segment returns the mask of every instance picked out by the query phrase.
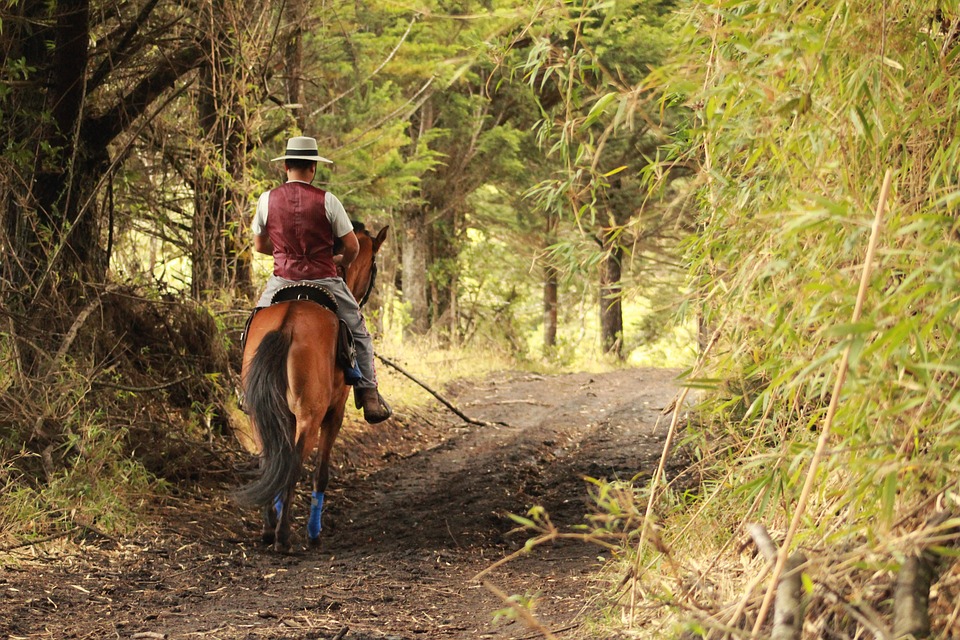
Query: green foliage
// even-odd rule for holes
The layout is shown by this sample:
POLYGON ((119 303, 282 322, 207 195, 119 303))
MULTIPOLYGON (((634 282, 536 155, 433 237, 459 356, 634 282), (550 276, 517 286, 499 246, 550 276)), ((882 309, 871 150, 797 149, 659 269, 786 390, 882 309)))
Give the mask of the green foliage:
MULTIPOLYGON (((725 517, 737 529, 747 517, 782 527, 792 516, 832 394, 840 353, 851 348, 850 369, 839 400, 829 452, 822 462, 796 542, 827 559, 836 547, 855 548, 865 555, 861 566, 884 574, 902 550, 903 527, 917 528, 933 497, 956 491, 960 460, 960 412, 955 401, 960 303, 955 295, 960 261, 956 216, 960 169, 956 100, 958 43, 951 27, 958 16, 943 16, 940 3, 813 3, 730 1, 692 5, 685 28, 685 43, 676 63, 657 72, 671 101, 682 95, 695 110, 695 120, 672 160, 699 164, 697 233, 687 244, 691 281, 707 324, 721 333, 698 376, 712 388, 704 404, 709 431, 690 436, 703 451, 708 474, 725 480, 706 490, 711 509, 698 513, 689 526, 717 530, 714 518, 725 517), (871 223, 886 168, 895 176, 861 319, 851 323, 871 223)), ((835 625, 853 624, 841 615, 835 625)))
POLYGON ((502 620, 510 620, 514 621, 521 620, 522 616, 518 610, 526 610, 530 616, 535 608, 537 600, 540 595, 538 592, 530 593, 528 592, 522 595, 516 594, 509 596, 508 601, 510 606, 497 610, 493 612, 493 620, 495 623, 502 620))
MULTIPOLYGON (((528 43, 511 57, 517 81, 525 81, 540 110, 531 126, 541 153, 525 192, 531 209, 545 222, 539 261, 547 268, 594 281, 592 299, 599 308, 608 291, 623 291, 623 300, 667 294, 662 307, 677 305, 680 296, 672 254, 678 229, 685 225, 685 209, 671 206, 651 190, 644 174, 676 120, 673 107, 659 110, 646 81, 651 65, 661 62, 673 37, 665 20, 673 9, 673 2, 585 2, 553 5, 528 26, 528 43)), ((628 337, 619 310, 605 314, 599 328, 605 348, 617 354, 628 337)))
POLYGON ((31 482, 23 473, 16 459, 0 462, 0 482, 5 488, 0 497, 0 540, 27 540, 49 534, 51 527, 64 530, 80 526, 108 532, 128 532, 134 530, 143 519, 139 509, 146 500, 164 494, 168 485, 147 471, 139 461, 126 457, 123 444, 128 436, 124 431, 107 430, 103 425, 91 423, 64 444, 70 450, 70 460, 41 485, 31 482))
MULTIPOLYGON (((939 204, 957 185, 941 185, 944 176, 957 176, 960 163, 939 151, 945 130, 957 118, 946 90, 934 101, 914 97, 911 80, 891 56, 915 59, 928 74, 940 67, 941 54, 925 29, 934 7, 917 7, 886 27, 891 50, 879 57, 872 47, 849 47, 883 28, 875 16, 843 4, 825 16, 820 8, 795 12, 787 25, 781 13, 753 14, 749 23, 733 21, 702 35, 715 41, 717 58, 707 77, 698 150, 712 171, 702 194, 711 207, 704 210, 702 231, 690 247, 698 282, 717 323, 726 319, 724 343, 733 346, 724 357, 712 360, 710 365, 756 383, 742 420, 757 423, 776 437, 786 435, 771 422, 760 422, 764 402, 782 406, 780 428, 808 412, 821 413, 833 376, 838 352, 850 342, 854 347, 851 371, 838 419, 843 439, 896 452, 904 439, 937 423, 935 441, 953 432, 956 419, 949 404, 932 400, 948 397, 954 337, 943 329, 956 321, 960 307, 950 292, 960 252, 951 236, 953 221, 939 204), (859 272, 882 171, 888 165, 896 170, 896 185, 880 242, 881 252, 862 321, 849 325, 859 272), (800 111, 790 106, 797 97, 807 101, 800 111), (821 19, 834 28, 824 34, 821 19)), ((860 488, 870 493, 870 478, 860 488)))

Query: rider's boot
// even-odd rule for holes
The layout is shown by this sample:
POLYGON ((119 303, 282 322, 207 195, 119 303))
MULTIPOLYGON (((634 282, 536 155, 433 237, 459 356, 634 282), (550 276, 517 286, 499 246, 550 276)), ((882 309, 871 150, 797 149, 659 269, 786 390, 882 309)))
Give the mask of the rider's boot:
POLYGON ((356 407, 363 409, 364 419, 371 424, 375 424, 384 421, 392 415, 392 410, 379 393, 376 387, 364 387, 362 388, 354 386, 354 395, 356 407))

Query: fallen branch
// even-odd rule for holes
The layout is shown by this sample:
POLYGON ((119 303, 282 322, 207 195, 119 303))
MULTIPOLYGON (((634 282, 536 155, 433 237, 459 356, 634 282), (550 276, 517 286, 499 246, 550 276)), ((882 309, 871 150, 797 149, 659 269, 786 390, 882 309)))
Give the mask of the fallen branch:
POLYGON ((109 540, 116 541, 116 539, 97 529, 89 525, 81 524, 76 524, 72 528, 41 538, 22 542, 5 547, 0 548, 0 553, 8 553, 23 548, 39 545, 71 535, 80 531, 84 531, 109 540))
POLYGON ((467 423, 482 426, 492 426, 495 424, 506 426, 510 426, 503 422, 497 422, 493 423, 471 418, 466 415, 437 392, 397 364, 381 355, 377 354, 376 357, 389 366, 395 369, 403 375, 421 387, 432 395, 445 406, 467 423))
POLYGON ((473 576, 470 581, 479 581, 485 575, 527 553, 543 544, 560 540, 571 540, 592 543, 604 548, 609 551, 616 552, 622 549, 621 545, 611 543, 604 540, 599 536, 591 534, 559 533, 551 524, 551 530, 540 536, 529 539, 525 545, 516 551, 496 561, 473 576))
POLYGON ((135 387, 117 384, 101 381, 92 381, 94 386, 102 387, 119 390, 132 393, 145 393, 163 390, 177 385, 187 381, 198 376, 195 374, 189 374, 180 378, 160 384, 144 387, 135 387))
POLYGON ((802 597, 802 573, 801 568, 808 561, 802 552, 796 551, 788 557, 780 582, 777 587, 774 605, 774 623, 771 635, 771 640, 799 640, 803 629, 804 611, 804 603, 802 597))
POLYGON ((898 573, 894 595, 894 638, 927 638, 930 633, 929 604, 929 592, 935 574, 932 555, 926 552, 906 558, 898 573))
POLYGON ((34 540, 19 543, 9 546, 0 549, 0 553, 7 553, 21 548, 38 545, 58 539, 73 534, 81 528, 79 527, 74 527, 68 530, 59 532, 55 534, 34 540))
POLYGON ((91 314, 100 304, 99 297, 90 302, 78 315, 71 326, 55 356, 49 366, 47 374, 51 373, 53 368, 58 365, 65 357, 76 338, 83 325, 91 314))
POLYGON ((747 531, 753 540, 759 551, 768 562, 772 563, 776 561, 778 551, 776 546, 766 529, 762 524, 751 523, 746 526, 747 531))
MULTIPOLYGON (((803 626, 804 610, 802 598, 802 584, 800 568, 806 563, 806 557, 800 552, 795 552, 789 557, 777 586, 774 604, 774 622, 770 640, 799 640, 803 626)), ((769 564, 773 565, 778 559, 778 548, 762 524, 748 524, 747 530, 756 545, 769 564)))

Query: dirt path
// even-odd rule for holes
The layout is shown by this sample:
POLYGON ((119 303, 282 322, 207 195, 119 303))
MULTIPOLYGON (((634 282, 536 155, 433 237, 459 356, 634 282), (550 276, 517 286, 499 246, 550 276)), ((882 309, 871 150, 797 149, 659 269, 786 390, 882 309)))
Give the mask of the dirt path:
MULTIPOLYGON (((0 638, 206 638, 227 640, 300 639, 367 640, 377 638, 511 638, 538 637, 518 623, 492 617, 503 604, 471 577, 523 545, 526 534, 508 534, 514 525, 504 514, 523 513, 532 505, 543 505, 560 527, 581 523, 588 508, 584 476, 626 479, 655 470, 666 422, 654 433, 654 424, 675 393, 675 371, 646 369, 607 373, 554 376, 506 374, 448 391, 460 408, 473 417, 507 426, 464 426, 439 408, 429 415, 397 416, 399 424, 347 429, 338 446, 319 553, 301 549, 307 491, 296 513, 296 553, 282 557, 259 548, 257 514, 238 511, 224 496, 238 482, 229 464, 204 479, 218 479, 218 485, 199 496, 191 489, 181 498, 150 508, 152 534, 114 540, 88 531, 85 538, 26 547, 0 558, 0 638)), ((508 594, 537 594, 537 619, 565 638, 591 637, 578 615, 604 587, 592 578, 601 563, 597 547, 568 543, 545 546, 488 574, 489 580, 508 594)))

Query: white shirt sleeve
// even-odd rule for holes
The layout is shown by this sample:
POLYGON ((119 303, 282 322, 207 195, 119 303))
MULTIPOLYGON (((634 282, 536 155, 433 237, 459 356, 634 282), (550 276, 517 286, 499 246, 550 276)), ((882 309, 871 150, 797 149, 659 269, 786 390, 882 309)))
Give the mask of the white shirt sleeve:
POLYGON ((327 217, 332 227, 335 236, 338 238, 342 237, 353 231, 353 226, 340 200, 330 192, 326 192, 325 199, 325 208, 327 217))
POLYGON ((254 235, 260 236, 266 233, 266 227, 269 203, 269 191, 262 193, 257 204, 255 215, 251 224, 251 228, 254 235))

